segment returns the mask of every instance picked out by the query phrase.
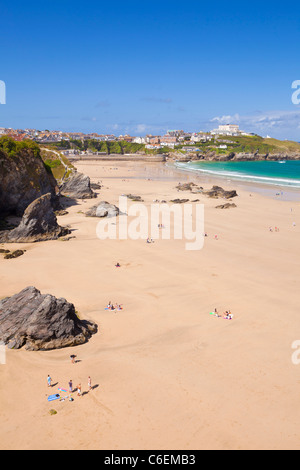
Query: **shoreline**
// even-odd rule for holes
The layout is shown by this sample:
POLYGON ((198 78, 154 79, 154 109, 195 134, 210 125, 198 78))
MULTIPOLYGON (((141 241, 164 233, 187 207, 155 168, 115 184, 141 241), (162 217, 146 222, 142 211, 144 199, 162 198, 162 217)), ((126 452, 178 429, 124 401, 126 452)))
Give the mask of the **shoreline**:
MULTIPOLYGON (((223 175, 213 174, 197 173, 193 170, 178 168, 174 162, 170 161, 165 162, 155 161, 144 160, 137 162, 139 170, 139 174, 130 175, 125 178, 135 179, 150 178, 157 181, 178 181, 183 180, 191 182, 196 181, 200 184, 211 186, 218 185, 224 186, 224 189, 235 189, 246 192, 259 194, 267 198, 289 202, 300 201, 300 191, 296 188, 287 188, 286 186, 274 185, 263 183, 237 180, 223 175)), ((114 162, 121 167, 123 162, 126 165, 133 163, 133 160, 124 161, 120 160, 106 160, 107 163, 113 166, 114 162)), ((90 159, 85 163, 101 165, 104 161, 90 159)), ((77 163, 84 164, 86 160, 82 159, 77 163)), ((114 178, 117 176, 113 174, 107 178, 114 178)))
MULTIPOLYGON (((195 179, 193 175, 179 173, 161 163, 81 162, 75 165, 79 171, 90 176, 92 183, 102 182, 97 199, 79 201, 67 208, 68 214, 58 217, 59 225, 71 227, 74 237, 68 241, 52 241, 13 245, 27 250, 23 256, 9 261, 0 256, 0 297, 13 295, 28 285, 72 302, 82 318, 95 321, 99 326, 98 333, 86 344, 72 348, 48 351, 6 350, 6 365, 0 365, 0 449, 7 449, 147 450, 256 449, 299 449, 298 369, 291 361, 293 340, 297 340, 299 320, 298 304, 300 211, 299 204, 282 201, 241 190, 234 200, 238 207, 228 210, 217 210, 216 205, 224 202, 199 194, 200 201, 205 207, 205 229, 208 235, 201 251, 185 251, 184 240, 159 238, 151 245, 141 239, 99 240, 96 233, 97 219, 85 216, 86 211, 103 199, 116 205, 121 194, 135 194, 141 196, 147 209, 157 200, 179 198, 176 184, 195 179), (47 395, 67 386, 69 379, 82 384, 83 396, 49 405, 47 395), (222 312, 230 309, 234 316, 232 322, 209 314, 215 308, 222 312), (119 313, 105 311, 108 301, 124 305, 119 313), (46 380, 49 373, 56 385, 49 391, 46 380), (89 375, 95 388, 88 393, 87 384, 89 375), (70 354, 77 354, 78 362, 71 365, 70 354), (48 412, 53 408, 58 412, 53 417, 48 412), (269 226, 281 228, 270 233, 269 226)), ((238 189, 231 181, 223 185, 224 189, 238 189)), ((189 192, 180 192, 180 197, 188 197, 189 192)), ((214 180, 206 180, 208 188, 214 180)))
POLYGON ((187 168, 178 168, 175 163, 174 165, 176 169, 177 167, 179 171, 186 172, 197 177, 202 181, 207 182, 225 182, 229 185, 230 184, 235 185, 242 190, 251 192, 255 192, 267 197, 278 199, 278 193, 280 193, 280 199, 287 201, 300 201, 300 193, 299 188, 276 184, 263 182, 251 181, 251 177, 244 181, 237 177, 225 175, 221 175, 217 173, 212 173, 208 174, 199 170, 197 176, 197 172, 191 169, 187 168))

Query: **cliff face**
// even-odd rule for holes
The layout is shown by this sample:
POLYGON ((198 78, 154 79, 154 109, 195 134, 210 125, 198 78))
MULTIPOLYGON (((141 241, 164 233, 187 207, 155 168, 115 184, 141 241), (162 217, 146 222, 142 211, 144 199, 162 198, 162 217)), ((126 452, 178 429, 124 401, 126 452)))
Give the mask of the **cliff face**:
POLYGON ((56 194, 56 190, 57 184, 55 179, 52 174, 47 171, 41 157, 37 155, 31 148, 24 148, 15 155, 11 156, 0 148, 0 217, 11 215, 22 216, 27 206, 36 199, 45 194, 51 193, 51 201, 55 207, 57 201, 56 194))

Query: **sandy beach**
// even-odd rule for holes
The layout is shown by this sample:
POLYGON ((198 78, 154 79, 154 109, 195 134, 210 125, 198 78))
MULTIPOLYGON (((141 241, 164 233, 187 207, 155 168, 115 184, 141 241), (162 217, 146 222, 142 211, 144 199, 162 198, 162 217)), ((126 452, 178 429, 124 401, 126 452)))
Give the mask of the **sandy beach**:
MULTIPOLYGON (((27 250, 20 258, 6 260, 0 254, 0 298, 10 296, 31 285, 46 293, 65 298, 74 304, 81 318, 94 320, 98 325, 99 332, 82 346, 50 351, 6 350, 6 363, 0 366, 0 449, 196 450, 201 449, 299 449, 299 411, 300 369, 292 360, 292 343, 300 338, 299 317, 299 295, 300 275, 299 264, 300 200, 282 200, 267 193, 225 181, 222 185, 226 189, 237 189, 236 208, 224 210, 214 208, 225 201, 179 191, 175 187, 179 181, 197 181, 193 175, 181 173, 161 163, 76 162, 77 169, 103 185, 96 200, 79 201, 68 208, 68 214, 58 218, 59 224, 70 227, 75 238, 13 246, 27 250), (157 199, 169 201, 175 198, 199 199, 205 209, 205 242, 202 251, 186 251, 185 240, 160 239, 148 245, 144 240, 99 240, 96 234, 98 220, 84 215, 88 208, 103 200, 118 205, 120 194, 141 195, 147 208, 157 199), (47 401, 48 394, 57 392, 58 387, 67 388, 71 378, 75 387, 81 382, 83 395, 79 397, 74 393, 74 401, 47 401), (216 307, 220 313, 230 309, 234 317, 231 321, 209 315, 216 307), (104 310, 109 301, 123 305, 123 310, 115 312, 104 310), (78 356, 75 365, 70 362, 70 354, 78 356), (47 383, 48 373, 54 386, 49 390, 47 383), (88 376, 91 377, 93 389, 88 392, 88 376), (52 408, 58 413, 49 415, 52 408)), ((215 180, 202 179, 204 188, 209 190, 215 180)))

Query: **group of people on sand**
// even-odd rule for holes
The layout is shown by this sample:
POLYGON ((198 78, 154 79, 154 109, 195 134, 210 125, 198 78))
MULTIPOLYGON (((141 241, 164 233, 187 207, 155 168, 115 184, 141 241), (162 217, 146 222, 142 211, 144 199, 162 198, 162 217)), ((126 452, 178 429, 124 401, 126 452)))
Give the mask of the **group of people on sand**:
POLYGON ((221 318, 230 320, 233 319, 233 315, 230 310, 226 311, 222 314, 219 314, 217 310, 217 308, 215 308, 213 314, 215 316, 221 318))
MULTIPOLYGON (((77 396, 82 396, 82 391, 81 384, 80 382, 74 390, 73 387, 73 383, 71 378, 68 385, 69 389, 69 393, 75 393, 73 392, 77 391, 77 396)), ((91 391, 92 389, 91 377, 89 375, 87 383, 88 387, 88 391, 91 391)))
MULTIPOLYGON (((73 383, 72 379, 70 379, 68 384, 68 392, 71 394, 77 391, 77 396, 82 396, 82 390, 81 383, 78 384, 76 388, 73 388, 73 383)), ((89 375, 88 377, 87 383, 88 387, 88 391, 90 391, 94 388, 92 388, 92 383, 91 378, 89 375)), ((47 380, 48 387, 52 387, 52 380, 50 375, 48 375, 47 380)), ((67 390, 66 390, 59 388, 58 390, 63 392, 67 392, 67 390)))
POLYGON ((122 304, 112 304, 112 303, 110 300, 109 303, 107 305, 106 309, 113 311, 117 310, 119 311, 123 309, 122 304))

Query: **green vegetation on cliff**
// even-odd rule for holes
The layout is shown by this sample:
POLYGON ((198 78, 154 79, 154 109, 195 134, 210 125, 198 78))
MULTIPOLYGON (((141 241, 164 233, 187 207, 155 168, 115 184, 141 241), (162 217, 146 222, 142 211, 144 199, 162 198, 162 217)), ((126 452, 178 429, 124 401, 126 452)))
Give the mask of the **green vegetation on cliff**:
POLYGON ((51 199, 54 203, 56 196, 56 181, 52 173, 48 171, 43 161, 38 144, 29 140, 20 142, 5 136, 0 139, 0 216, 13 215, 21 216, 28 205, 43 194, 51 193, 51 199))
MULTIPOLYGON (((288 141, 283 141, 271 138, 264 138, 257 135, 252 136, 221 136, 215 137, 210 141, 201 143, 201 142, 193 144, 194 147, 199 149, 199 153, 205 153, 214 151, 218 154, 243 153, 249 153, 253 154, 257 153, 263 155, 272 154, 300 152, 300 143, 288 141), (218 147, 226 145, 225 149, 218 147)), ((184 146, 180 146, 180 150, 184 150, 184 146)))
POLYGON ((41 149, 41 156, 43 160, 45 166, 48 172, 52 174, 56 180, 60 180, 63 178, 67 178, 74 169, 74 167, 67 158, 61 153, 56 151, 52 151, 43 147, 41 149))
MULTIPOLYGON (((32 180, 35 181, 36 179, 34 172, 37 168, 33 163, 32 158, 39 160, 46 169, 48 173, 52 175, 56 179, 60 179, 64 176, 68 176, 74 168, 68 159, 62 153, 47 151, 43 146, 39 146, 36 142, 29 140, 17 141, 7 135, 0 138, 0 151, 4 157, 11 159, 17 159, 23 154, 23 163, 27 168, 28 174, 32 173, 32 180)), ((4 167, 2 162, 1 168, 2 174, 4 171, 4 167)))
POLYGON ((8 136, 4 136, 0 138, 0 150, 2 150, 6 155, 10 157, 14 157, 19 154, 22 150, 30 150, 35 157, 40 157, 40 149, 37 143, 34 142, 30 140, 16 141, 15 140, 8 136))
POLYGON ((78 140, 63 141, 55 143, 47 144, 48 148, 59 149, 75 149, 81 151, 86 151, 99 152, 107 154, 133 154, 138 152, 142 152, 146 149, 144 144, 130 143, 126 141, 101 141, 94 139, 89 139, 84 141, 78 140))
POLYGON ((300 152, 300 144, 296 142, 285 141, 281 141, 276 139, 270 138, 264 138, 257 135, 252 136, 220 136, 214 144, 216 147, 223 144, 227 145, 226 153, 232 152, 237 153, 248 153, 271 154, 296 152, 300 152))

